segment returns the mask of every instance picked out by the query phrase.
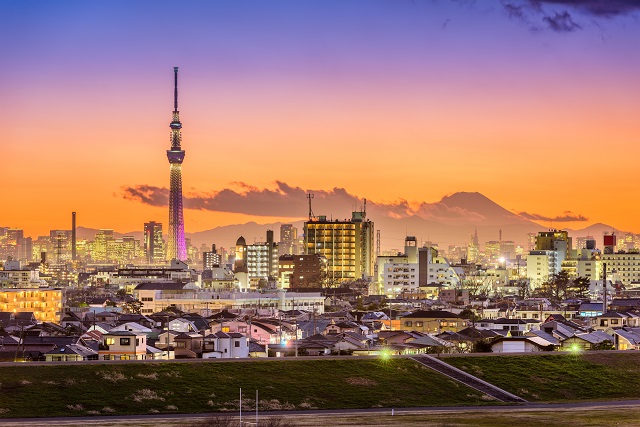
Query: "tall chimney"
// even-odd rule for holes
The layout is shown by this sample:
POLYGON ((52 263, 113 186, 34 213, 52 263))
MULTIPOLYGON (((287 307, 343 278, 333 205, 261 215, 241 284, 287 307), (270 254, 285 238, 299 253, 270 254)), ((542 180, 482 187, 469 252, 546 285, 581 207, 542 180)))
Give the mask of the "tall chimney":
POLYGON ((72 261, 76 262, 76 212, 72 212, 72 231, 71 229, 72 235, 72 244, 71 242, 72 248, 72 261))
POLYGON ((604 291, 603 298, 603 314, 604 316, 607 312, 607 276, 606 263, 603 263, 603 293, 604 291))

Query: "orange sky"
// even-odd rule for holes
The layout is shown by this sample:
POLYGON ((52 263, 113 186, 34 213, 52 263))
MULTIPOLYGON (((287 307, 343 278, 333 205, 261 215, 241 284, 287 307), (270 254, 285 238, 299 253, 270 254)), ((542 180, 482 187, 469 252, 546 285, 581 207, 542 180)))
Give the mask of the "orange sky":
MULTIPOLYGON (((296 16, 301 25, 279 30, 277 19, 262 22, 260 16, 243 17, 259 22, 253 39, 229 23, 223 30, 201 23, 194 14, 182 24, 176 40, 128 33, 121 38, 108 36, 109 19, 86 31, 87 43, 101 43, 101 53, 86 58, 65 43, 81 16, 74 16, 12 47, 14 64, 2 81, 3 153, 1 226, 19 227, 32 237, 70 226, 70 211, 78 211, 78 225, 126 232, 140 230, 145 220, 167 221, 167 210, 123 199, 123 187, 145 184, 167 188, 170 169, 164 152, 168 147, 172 89, 172 65, 180 66, 180 107, 186 156, 183 168, 184 192, 212 193, 230 187, 234 181, 273 189, 275 180, 306 189, 346 188, 352 194, 375 201, 434 202, 455 191, 478 191, 510 210, 557 217, 567 210, 590 218, 588 222, 553 224, 557 227, 581 228, 595 222, 605 222, 621 230, 640 232, 635 166, 640 138, 640 58, 640 33, 627 17, 615 17, 598 25, 606 30, 606 40, 585 14, 574 15, 582 30, 560 34, 552 31, 532 32, 495 10, 487 12, 444 3, 426 10, 423 23, 412 16, 410 5, 384 15, 382 6, 360 18, 358 2, 342 13, 351 18, 323 28, 324 17, 296 16), (363 35, 349 28, 354 19, 362 19, 363 35), (317 24, 327 34, 304 29, 317 24)), ((250 220, 267 223, 279 218, 185 210, 185 226, 187 233, 250 220)), ((21 32, 19 23, 45 18, 14 9, 16 21, 8 31, 21 32)), ((121 25, 130 30, 139 23, 134 19, 121 25)), ((291 217, 302 218, 307 212, 291 212, 291 217)), ((242 13, 228 6, 227 14, 242 13)))

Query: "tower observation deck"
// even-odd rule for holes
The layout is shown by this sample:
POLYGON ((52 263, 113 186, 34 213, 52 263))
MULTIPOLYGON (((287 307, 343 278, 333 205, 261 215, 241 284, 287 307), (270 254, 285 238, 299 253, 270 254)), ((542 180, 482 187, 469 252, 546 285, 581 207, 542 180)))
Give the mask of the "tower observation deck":
POLYGON ((182 124, 180 120, 178 108, 178 67, 174 67, 174 108, 170 125, 171 131, 171 148, 167 152, 167 157, 170 164, 170 185, 169 208, 169 225, 168 236, 167 259, 171 260, 175 259, 185 261, 187 257, 184 228, 182 184, 181 169, 185 155, 185 151, 181 149, 181 132, 182 124))

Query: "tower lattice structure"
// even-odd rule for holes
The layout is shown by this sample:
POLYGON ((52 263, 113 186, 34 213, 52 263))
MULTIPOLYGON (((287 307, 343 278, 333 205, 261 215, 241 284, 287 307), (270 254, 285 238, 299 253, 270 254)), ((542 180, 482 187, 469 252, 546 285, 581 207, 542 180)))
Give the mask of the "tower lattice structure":
POLYGON ((168 236, 167 259, 170 260, 174 259, 185 261, 187 257, 184 228, 182 184, 181 168, 185 155, 185 151, 181 149, 181 131, 182 125, 180 121, 178 107, 178 67, 174 67, 174 109, 170 125, 171 131, 171 149, 167 151, 167 155, 170 165, 170 185, 169 208, 169 225, 168 236))

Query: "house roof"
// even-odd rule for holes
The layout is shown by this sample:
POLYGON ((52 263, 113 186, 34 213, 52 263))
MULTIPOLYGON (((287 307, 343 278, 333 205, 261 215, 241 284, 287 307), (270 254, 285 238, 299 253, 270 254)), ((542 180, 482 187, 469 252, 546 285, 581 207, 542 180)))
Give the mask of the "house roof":
POLYGON ((211 315, 206 318, 210 319, 234 319, 238 317, 238 315, 231 313, 227 310, 223 310, 219 312, 211 315))
POLYGON ((517 341, 524 341, 529 342, 533 344, 539 348, 543 348, 546 347, 552 343, 542 338, 535 336, 518 336, 514 337, 503 337, 497 338, 492 342, 492 346, 498 343, 506 341, 514 342, 517 341))
POLYGON ((556 345, 560 344, 558 338, 548 333, 541 330, 533 330, 526 333, 526 336, 536 336, 542 338, 552 344, 556 345))
POLYGON ((617 329, 613 329, 613 333, 618 335, 622 337, 628 341, 633 345, 638 346, 636 345, 640 345, 640 333, 635 332, 630 330, 627 330, 623 328, 615 328, 617 329))
POLYGON ((98 354, 98 352, 90 348, 81 345, 75 344, 72 344, 54 349, 45 354, 74 354, 79 355, 85 357, 94 356, 98 354))
POLYGON ((149 282, 145 283, 142 283, 136 286, 133 290, 183 290, 187 284, 186 283, 170 282, 149 282))
POLYGON ((582 303, 581 303, 578 310, 581 311, 601 311, 602 313, 603 307, 603 303, 593 303, 589 302, 589 303, 584 302, 582 303))
POLYGON ((595 331, 588 333, 577 334, 573 337, 584 340, 592 344, 598 344, 607 340, 613 342, 612 336, 602 331, 595 331))
POLYGON ((459 317, 451 312, 440 310, 419 310, 405 315, 401 318, 406 319, 416 318, 420 319, 424 318, 429 319, 458 319, 459 317))
POLYGON ((104 336, 108 336, 106 335, 113 336, 134 336, 145 335, 144 333, 140 332, 120 331, 111 331, 104 334, 102 335, 104 336))

